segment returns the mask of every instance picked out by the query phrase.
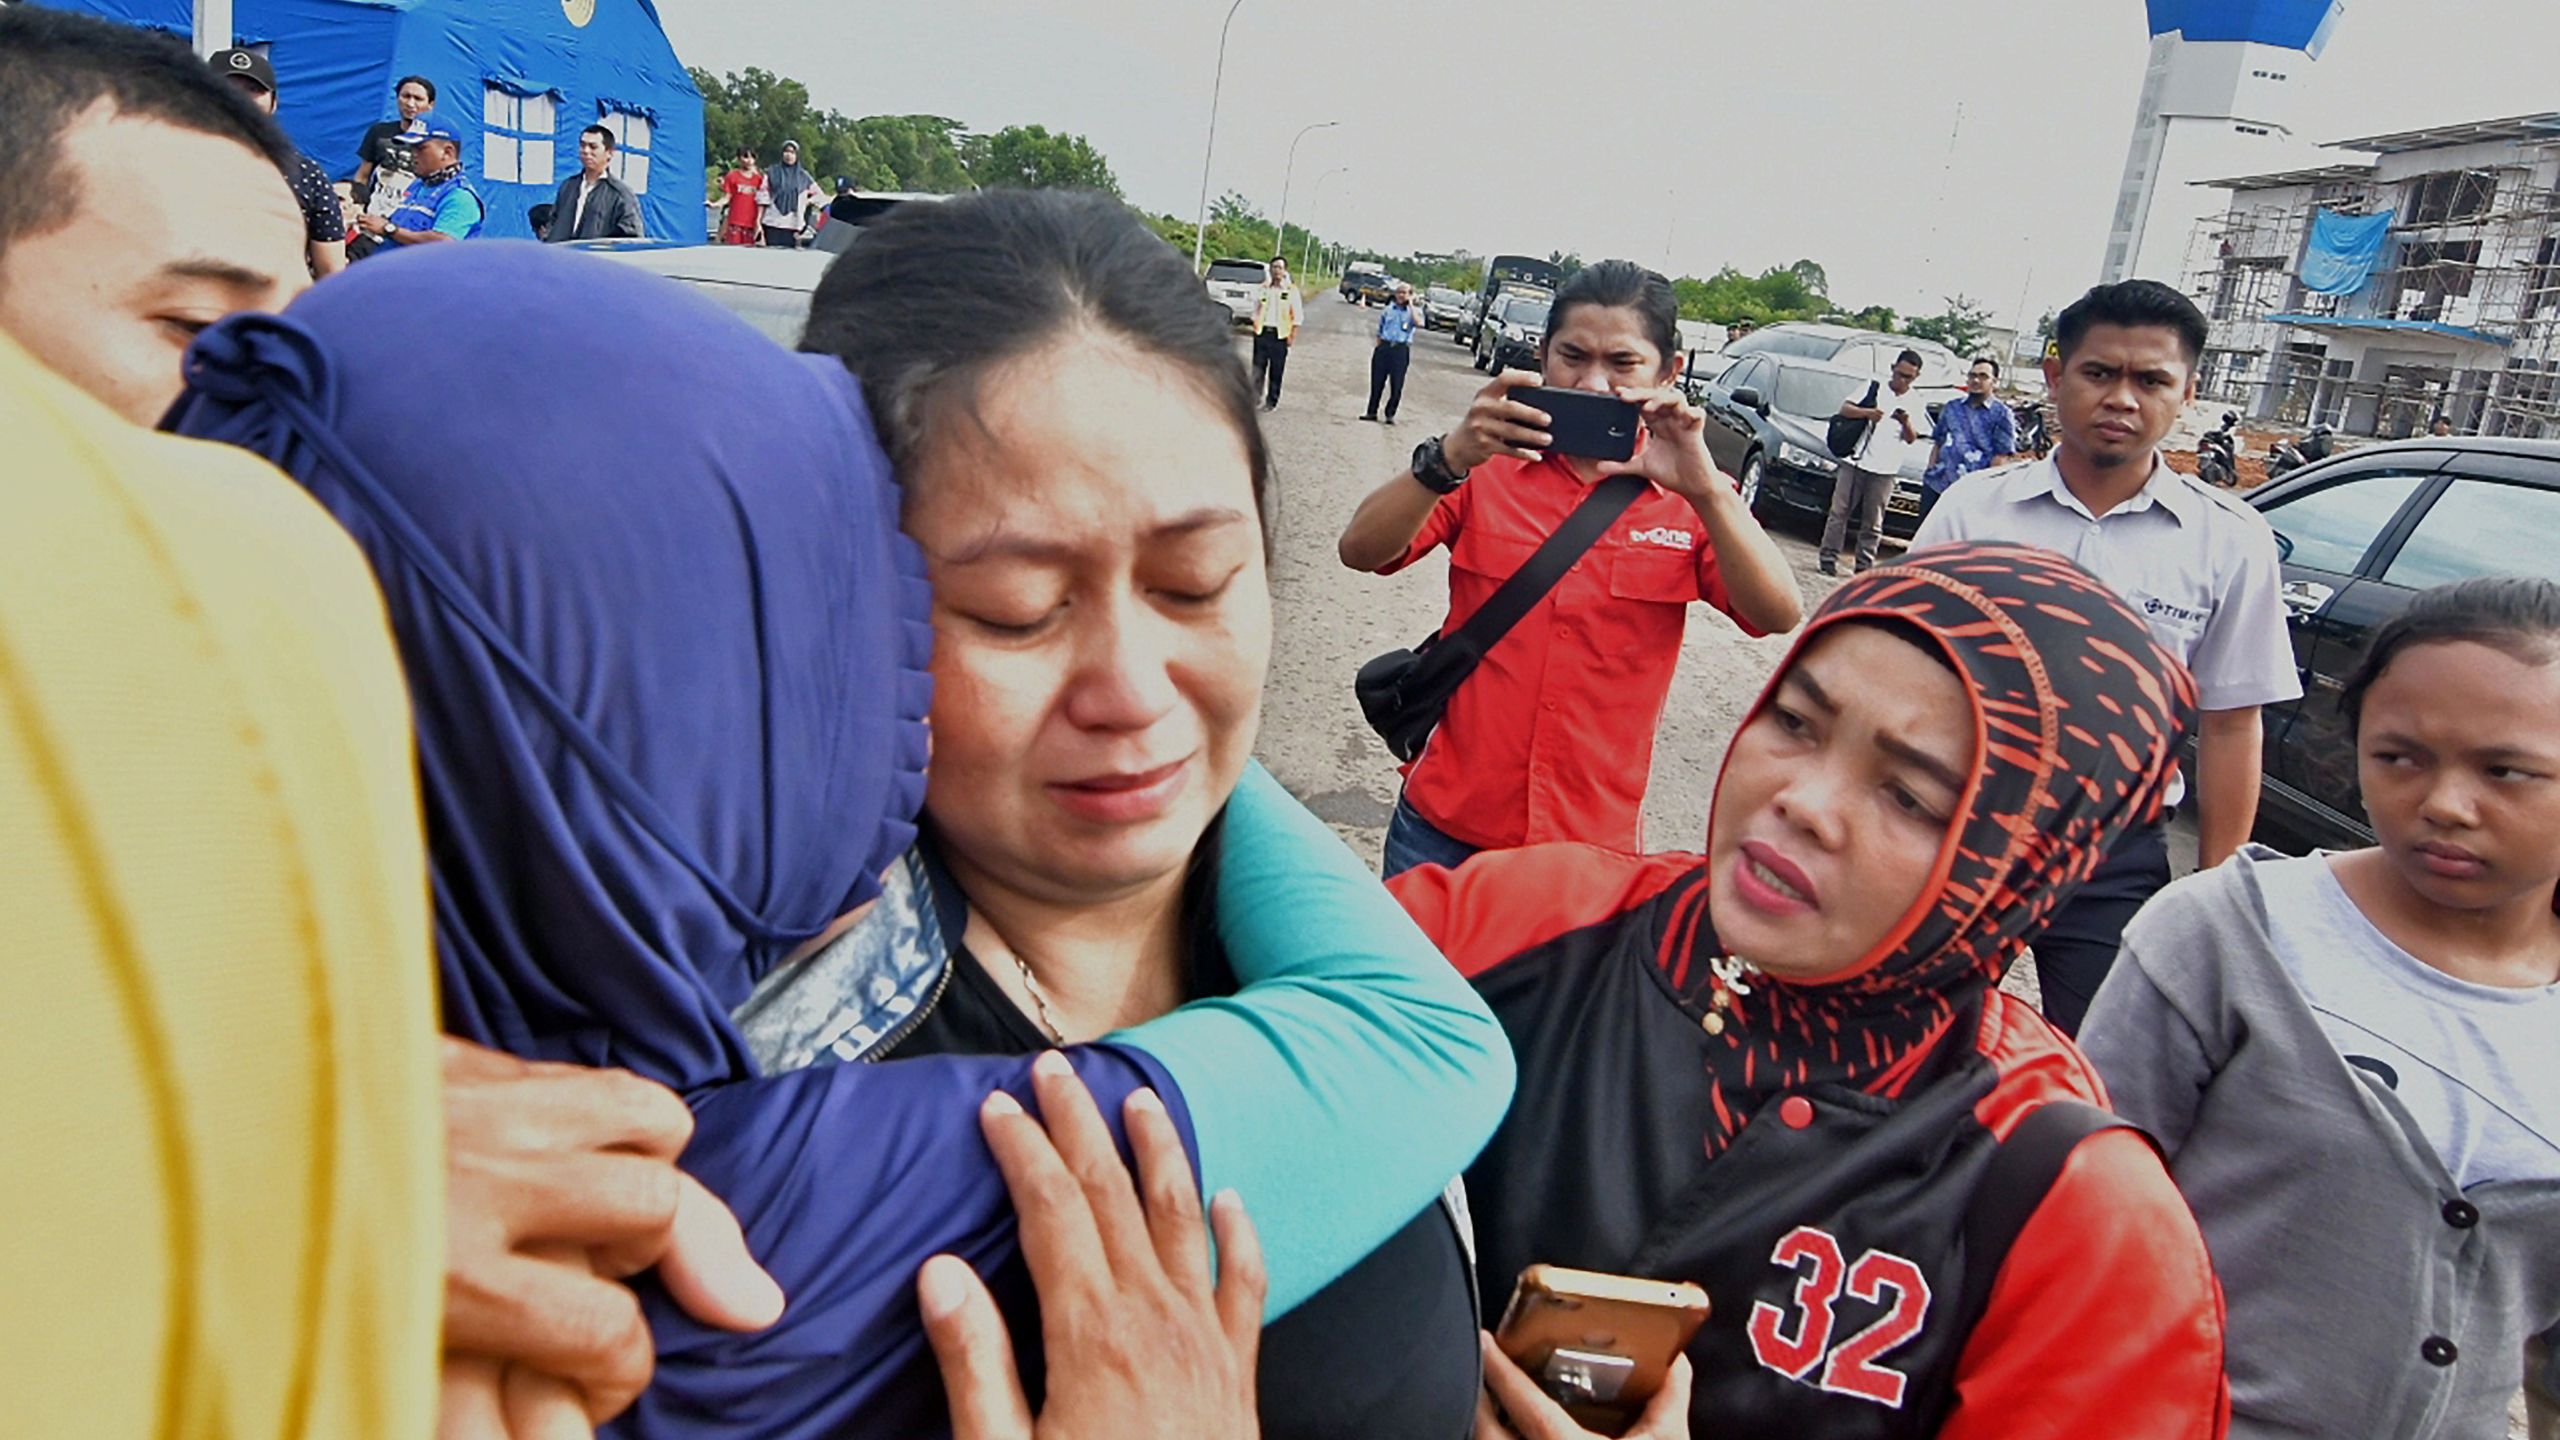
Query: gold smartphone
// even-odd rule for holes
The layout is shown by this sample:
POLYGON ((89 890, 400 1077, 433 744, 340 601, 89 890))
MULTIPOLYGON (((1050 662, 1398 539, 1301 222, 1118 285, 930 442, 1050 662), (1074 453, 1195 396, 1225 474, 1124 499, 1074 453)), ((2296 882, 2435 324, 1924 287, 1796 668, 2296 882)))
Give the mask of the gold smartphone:
POLYGON ((1697 1284, 1636 1278, 1536 1264, 1522 1271, 1495 1337, 1501 1349, 1585 1427, 1606 1435, 1623 1434, 1662 1386, 1671 1365, 1709 1315, 1710 1299, 1697 1284))

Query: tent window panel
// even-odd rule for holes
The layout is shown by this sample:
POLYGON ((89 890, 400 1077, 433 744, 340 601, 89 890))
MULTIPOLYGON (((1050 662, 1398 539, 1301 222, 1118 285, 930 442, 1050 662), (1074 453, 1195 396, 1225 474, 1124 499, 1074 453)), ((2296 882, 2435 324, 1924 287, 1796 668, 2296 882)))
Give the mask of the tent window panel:
POLYGON ((556 104, 549 94, 521 95, 493 82, 484 84, 483 176, 492 183, 549 184, 554 179, 556 104))
POLYGON ((637 194, 646 194, 650 164, 651 129, 648 119, 641 114, 601 106, 600 123, 614 135, 617 145, 611 172, 637 194))

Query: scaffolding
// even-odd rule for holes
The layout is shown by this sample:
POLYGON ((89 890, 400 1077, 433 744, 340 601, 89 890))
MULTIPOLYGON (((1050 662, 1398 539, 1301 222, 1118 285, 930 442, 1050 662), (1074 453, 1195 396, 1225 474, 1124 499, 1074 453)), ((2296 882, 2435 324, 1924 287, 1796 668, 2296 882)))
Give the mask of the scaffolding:
POLYGON ((2560 437, 2560 165, 2560 136, 2517 137, 2504 157, 2384 182, 2370 164, 2343 164, 2214 183, 2233 192, 2227 210, 2200 223, 2191 240, 2181 287, 2206 311, 2214 332, 2198 377, 2204 395, 2283 426, 2321 425, 2391 438, 2422 432, 2440 415, 2464 433, 2560 437), (2391 209, 2389 260, 2352 296, 2316 296, 2304 291, 2298 275, 2312 217, 2322 209, 2354 216, 2391 209), (2398 328, 2447 340, 2495 344, 2504 352, 2493 363, 2432 362, 2413 345, 2408 353, 2370 354, 2361 379, 2355 361, 2332 356, 2329 340, 2350 328, 2398 328))

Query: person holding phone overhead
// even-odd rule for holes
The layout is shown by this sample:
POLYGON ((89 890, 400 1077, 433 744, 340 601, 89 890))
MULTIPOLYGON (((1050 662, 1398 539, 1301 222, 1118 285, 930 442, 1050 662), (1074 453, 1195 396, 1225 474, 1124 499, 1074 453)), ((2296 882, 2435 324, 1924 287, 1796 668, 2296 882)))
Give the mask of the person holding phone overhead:
POLYGON ((1490 1315, 1532 1263, 1701 1285, 1713 1309, 1686 1349, 1695 1369, 1690 1421, 1699 1436, 2211 1439, 2226 1424, 2221 1300, 2199 1227, 2149 1143, 2108 1116, 2096 1070, 2030 1006, 1997 988, 2036 923, 2093 871, 2112 836, 2158 812, 2194 708, 2194 684, 2113 591, 2063 558, 2020 546, 1963 546, 1869 572, 1828 597, 1727 750, 1703 855, 1621 856, 1582 846, 1540 846, 1407 873, 1389 886, 1486 998, 1515 1045, 1519 1099, 1466 1181, 1478 1235, 1479 1291, 1490 1315))
POLYGON ((1337 553, 1349 568, 1391 575, 1445 544, 1451 550, 1450 607, 1441 634, 1457 631, 1608 476, 1639 475, 1647 483, 1584 556, 1483 658, 1452 698, 1427 748, 1410 766, 1386 838, 1386 874, 1424 863, 1455 864, 1477 851, 1568 839, 1635 851, 1654 737, 1693 600, 1713 606, 1751 636, 1786 631, 1801 619, 1801 596, 1786 560, 1705 450, 1703 414, 1675 386, 1687 358, 1678 338, 1676 301, 1665 277, 1626 260, 1590 265, 1565 283, 1552 306, 1538 374, 1506 370, 1479 391, 1457 427, 1416 447, 1410 466, 1368 495, 1342 532, 1337 553), (1614 396, 1640 409, 1643 432, 1632 460, 1608 463, 1550 451, 1550 416, 1508 394, 1534 384, 1614 396))

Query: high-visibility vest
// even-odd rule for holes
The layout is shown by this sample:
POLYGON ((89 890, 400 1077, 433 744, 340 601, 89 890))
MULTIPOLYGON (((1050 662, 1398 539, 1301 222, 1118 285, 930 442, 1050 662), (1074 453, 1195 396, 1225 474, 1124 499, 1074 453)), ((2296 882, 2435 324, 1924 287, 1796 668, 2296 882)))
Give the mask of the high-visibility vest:
POLYGON ((1291 338, 1300 321, 1301 309, 1298 295, 1293 286, 1265 284, 1258 292, 1253 325, 1257 332, 1267 328, 1277 328, 1282 339, 1291 338))

